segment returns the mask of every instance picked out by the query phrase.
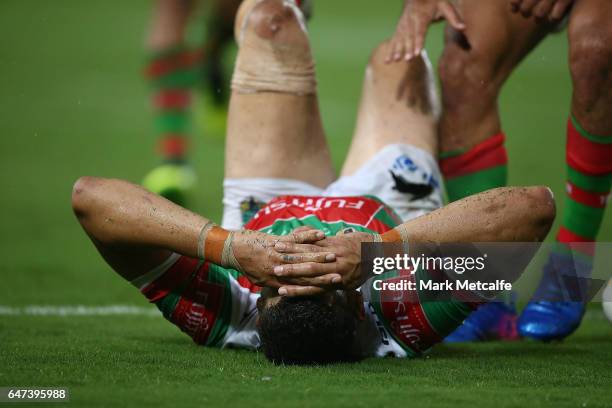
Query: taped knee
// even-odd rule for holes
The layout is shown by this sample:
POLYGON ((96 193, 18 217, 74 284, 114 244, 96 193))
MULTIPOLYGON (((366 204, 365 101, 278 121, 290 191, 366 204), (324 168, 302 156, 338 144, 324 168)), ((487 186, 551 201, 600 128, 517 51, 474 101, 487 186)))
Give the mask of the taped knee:
POLYGON ((244 93, 271 92, 288 93, 300 95, 307 95, 316 93, 315 66, 310 47, 303 15, 293 0, 247 0, 243 6, 248 8, 240 12, 236 28, 236 38, 240 48, 232 81, 232 88, 235 92, 244 93))

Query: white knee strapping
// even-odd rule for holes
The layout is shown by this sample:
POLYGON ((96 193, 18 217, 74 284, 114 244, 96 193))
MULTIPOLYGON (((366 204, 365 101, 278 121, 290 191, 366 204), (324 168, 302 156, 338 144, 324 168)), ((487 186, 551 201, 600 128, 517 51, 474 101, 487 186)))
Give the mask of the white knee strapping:
MULTIPOLYGON (((264 0, 257 0, 244 17, 237 38, 240 49, 237 60, 232 81, 232 89, 237 92, 242 93, 273 92, 307 95, 316 93, 315 66, 308 40, 306 27, 302 13, 293 0, 282 0, 282 5, 289 8, 293 13, 304 36, 304 42, 296 41, 283 43, 274 38, 270 39, 263 38, 256 33, 254 29, 248 27, 249 18, 256 6, 264 0)), ((285 29, 294 29, 292 26, 285 29)))

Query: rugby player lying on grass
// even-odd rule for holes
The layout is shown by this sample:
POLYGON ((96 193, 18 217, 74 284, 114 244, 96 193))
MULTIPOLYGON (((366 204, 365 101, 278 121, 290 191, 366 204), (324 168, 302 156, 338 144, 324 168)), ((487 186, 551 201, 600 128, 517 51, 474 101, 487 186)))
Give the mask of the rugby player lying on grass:
POLYGON ((260 349, 275 363, 302 364, 353 360, 370 356, 413 356, 425 351, 459 325, 473 308, 458 301, 438 302, 434 306, 378 300, 363 301, 358 287, 369 277, 359 274, 360 242, 488 242, 542 241, 554 220, 554 202, 548 189, 542 187, 498 189, 442 207, 440 176, 436 161, 436 99, 430 66, 423 56, 406 65, 386 65, 387 43, 375 50, 368 66, 356 132, 341 176, 336 182, 319 113, 313 63, 309 43, 300 12, 291 2, 278 0, 245 1, 237 15, 236 32, 240 47, 234 74, 227 141, 223 229, 204 218, 126 181, 82 177, 73 188, 73 207, 78 219, 106 261, 123 277, 134 284, 170 320, 200 345, 260 349), (278 296, 280 286, 290 295, 308 294, 304 297, 278 296), (406 336, 398 322, 410 325, 413 331, 406 336))

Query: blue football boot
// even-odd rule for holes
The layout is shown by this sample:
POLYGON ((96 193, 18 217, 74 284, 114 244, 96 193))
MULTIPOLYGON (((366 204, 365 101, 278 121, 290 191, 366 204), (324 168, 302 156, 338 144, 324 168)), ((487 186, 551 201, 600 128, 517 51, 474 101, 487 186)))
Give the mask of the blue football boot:
POLYGON ((561 340, 573 333, 579 326, 585 311, 586 295, 588 288, 588 280, 590 276, 591 264, 569 254, 558 254, 552 253, 544 269, 544 275, 533 297, 523 311, 518 321, 518 331, 521 336, 543 341, 561 340))
POLYGON ((453 343, 500 340, 509 341, 517 340, 519 337, 516 328, 517 314, 514 302, 507 303, 496 301, 481 306, 475 311, 453 332, 443 340, 447 343, 453 343))

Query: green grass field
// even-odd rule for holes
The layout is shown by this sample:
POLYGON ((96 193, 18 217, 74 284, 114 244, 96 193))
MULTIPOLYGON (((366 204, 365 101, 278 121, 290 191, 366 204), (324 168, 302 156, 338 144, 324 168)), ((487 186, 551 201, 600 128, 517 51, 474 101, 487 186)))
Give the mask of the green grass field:
MULTIPOLYGON (((439 346, 426 358, 415 360, 369 360, 359 364, 318 368, 274 367, 256 353, 200 349, 160 316, 37 316, 0 314, 0 386, 65 386, 71 389, 71 405, 94 406, 132 405, 165 406, 446 406, 612 406, 612 326, 606 321, 597 304, 588 313, 580 330, 561 344, 540 344, 529 342, 439 346)), ((0 214, 2 218, 0 312, 34 305, 125 305, 149 307, 137 291, 119 279, 102 262, 72 216, 69 202, 72 183, 81 175, 113 176, 138 181, 155 163, 147 87, 140 75, 144 60, 142 45, 150 5, 148 1, 3 0, 0 4, 0 69, 1 183, 0 214)), ((518 70, 503 93, 501 106, 511 159, 511 184, 549 184, 559 198, 563 194, 565 125, 571 92, 567 67, 567 45, 563 34, 548 38, 518 70)), ((315 1, 316 8, 310 31, 318 65, 322 110, 336 166, 340 166, 352 132, 363 70, 371 49, 393 30, 399 3, 358 0, 315 1)), ((220 220, 223 167, 223 136, 207 134, 194 139, 193 159, 201 181, 192 207, 215 220, 220 220)), ((436 62, 443 45, 439 26, 430 35, 429 51, 436 62)), ((600 238, 612 241, 612 218, 609 211, 600 238)))

